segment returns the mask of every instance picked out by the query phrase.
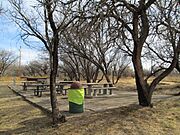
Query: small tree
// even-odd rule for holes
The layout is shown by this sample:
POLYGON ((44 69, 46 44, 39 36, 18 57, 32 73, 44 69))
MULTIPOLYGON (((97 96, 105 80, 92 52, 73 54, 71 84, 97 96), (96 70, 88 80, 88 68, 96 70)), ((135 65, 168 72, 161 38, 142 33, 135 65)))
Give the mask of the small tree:
POLYGON ((26 1, 20 0, 8 0, 11 6, 10 10, 11 18, 17 25, 21 30, 21 36, 24 42, 29 45, 28 41, 34 39, 32 38, 37 38, 43 45, 46 49, 49 55, 50 71, 50 97, 51 101, 52 113, 53 125, 56 125, 55 126, 60 122, 64 122, 65 120, 65 116, 60 113, 57 100, 56 93, 56 79, 58 68, 58 49, 60 42, 60 36, 61 34, 70 23, 75 19, 74 14, 70 12, 71 6, 72 8, 75 4, 71 1, 64 3, 62 1, 48 0, 36 0, 32 2, 34 3, 29 3, 25 5, 26 1))
POLYGON ((3 76, 8 68, 16 61, 18 57, 13 54, 13 52, 8 51, 4 50, 0 50, 0 76, 3 76))
POLYGON ((24 66, 23 74, 26 76, 26 75, 33 76, 47 76, 49 73, 49 62, 47 61, 43 61, 41 58, 39 61, 35 60, 36 61, 31 61, 29 64, 24 66))

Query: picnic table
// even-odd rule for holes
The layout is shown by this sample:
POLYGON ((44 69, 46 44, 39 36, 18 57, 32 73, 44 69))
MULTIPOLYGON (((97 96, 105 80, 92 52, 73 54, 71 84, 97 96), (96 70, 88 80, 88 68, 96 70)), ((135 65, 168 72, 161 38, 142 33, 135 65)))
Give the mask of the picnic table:
MULTIPOLYGON (((42 92, 48 92, 49 90, 50 84, 47 84, 34 81, 23 81, 22 83, 24 84, 20 86, 24 87, 23 88, 23 90, 27 90, 28 88, 30 89, 31 87, 31 90, 34 90, 34 95, 37 96, 41 97, 42 96, 42 92)), ((73 81, 60 81, 60 82, 56 84, 56 90, 58 94, 66 95, 67 93, 67 88, 64 87, 66 86, 70 86, 71 83, 73 83, 73 81)))
MULTIPOLYGON (((116 89, 116 87, 112 87, 112 83, 82 83, 82 85, 84 88, 85 92, 85 96, 88 97, 97 96, 98 94, 107 95, 107 94, 112 95, 112 90, 116 89)), ((35 83, 34 81, 30 83, 29 81, 24 81, 22 87, 23 85, 23 90, 27 90, 28 86, 29 88, 31 87, 34 91, 34 95, 37 96, 41 97, 42 96, 42 92, 48 92, 49 90, 50 84, 37 83, 37 82, 35 83)), ((56 84, 56 91, 58 94, 67 95, 67 91, 70 87, 70 85, 75 81, 61 81, 57 83, 56 84)))
POLYGON ((102 94, 107 95, 109 90, 109 94, 112 95, 112 90, 117 88, 113 86, 112 87, 112 83, 82 83, 82 84, 84 87, 85 91, 85 95, 92 96, 97 96, 97 94, 102 94))
POLYGON ((34 81, 23 81, 20 83, 24 83, 23 84, 19 86, 22 86, 24 91, 26 91, 28 86, 38 82, 34 81))

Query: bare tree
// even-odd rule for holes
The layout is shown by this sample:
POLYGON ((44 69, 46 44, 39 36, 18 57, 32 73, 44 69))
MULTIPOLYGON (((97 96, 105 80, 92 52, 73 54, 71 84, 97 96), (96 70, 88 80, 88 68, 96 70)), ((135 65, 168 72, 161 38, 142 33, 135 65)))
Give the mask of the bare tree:
POLYGON ((122 76, 126 70, 129 66, 130 65, 130 61, 129 57, 128 57, 121 52, 121 54, 120 52, 114 60, 112 64, 112 70, 111 68, 112 72, 112 80, 113 84, 119 83, 118 82, 119 80, 122 76), (116 80, 115 78, 116 76, 116 80))
MULTIPOLYGON (((64 34, 66 43, 71 48, 73 48, 73 50, 69 50, 69 53, 73 53, 78 56, 88 60, 90 62, 97 66, 97 67, 104 75, 107 81, 107 82, 111 82, 111 80, 109 76, 109 72, 110 66, 113 61, 118 53, 119 53, 118 50, 114 44, 113 39, 112 40, 108 29, 108 20, 103 20, 99 19, 98 22, 95 17, 95 20, 86 20, 84 21, 80 19, 79 18, 78 23, 73 24, 74 27, 71 27, 71 29, 66 30, 64 34)), ((68 49, 67 47, 66 50, 68 49)))
POLYGON ((11 14, 11 18, 17 25, 21 30, 22 32, 21 36, 24 41, 24 42, 28 44, 33 38, 32 37, 36 38, 41 42, 48 52, 49 56, 50 68, 50 95, 52 111, 53 125, 56 125, 55 126, 60 122, 65 122, 65 116, 60 113, 57 100, 56 93, 55 84, 56 86, 56 79, 58 68, 58 49, 60 41, 60 36, 62 32, 74 19, 74 15, 73 13, 69 13, 74 4, 71 0, 66 3, 61 2, 63 1, 45 0, 37 0, 32 2, 34 3, 29 3, 25 5, 26 1, 20 0, 8 0, 11 5, 10 14, 11 14))
MULTIPOLYGON (((167 61, 168 58, 172 58, 173 51, 167 47, 170 46, 179 46, 180 42, 180 16, 180 12, 178 8, 179 5, 177 4, 178 2, 171 0, 170 2, 164 3, 160 1, 157 4, 157 8, 159 9, 160 13, 160 14, 157 19, 158 24, 156 30, 156 31, 160 37, 161 38, 165 40, 167 45, 166 52, 165 51, 166 56, 158 55, 162 61, 166 63, 170 63, 171 62, 167 61)), ((178 57, 178 60, 175 68, 180 72, 180 51, 179 49, 177 53, 178 57)))
MULTIPOLYGON (((83 17, 81 14, 80 18, 82 19, 81 24, 84 24, 80 30, 74 30, 79 33, 74 36, 73 35, 73 29, 70 33, 66 33, 66 41, 76 49, 78 55, 87 59, 96 65, 99 66, 103 73, 108 74, 107 62, 108 60, 103 57, 106 52, 104 48, 108 45, 112 45, 110 41, 113 41, 118 39, 122 44, 119 43, 120 49, 127 53, 128 55, 132 56, 132 60, 134 68, 135 73, 136 83, 138 94, 139 104, 143 106, 151 106, 151 101, 153 92, 159 82, 171 72, 177 64, 178 59, 179 45, 177 38, 178 34, 173 35, 174 27, 169 26, 169 22, 166 29, 162 34, 167 34, 169 29, 170 30, 168 35, 171 37, 170 45, 162 42, 154 42, 161 39, 159 35, 155 35, 155 38, 153 38, 151 34, 158 25, 156 21, 157 21, 155 16, 157 16, 162 13, 155 4, 156 0, 152 0, 144 1, 146 0, 135 1, 137 0, 128 2, 124 0, 120 1, 110 1, 106 0, 104 1, 96 2, 92 7, 90 5, 91 11, 84 8, 87 13, 83 17), (169 49, 172 50, 170 60, 168 58, 169 64, 163 62, 163 67, 160 74, 149 84, 144 72, 143 61, 148 52, 156 55, 156 58, 160 59, 160 55, 162 52, 162 57, 166 52, 167 48, 171 48, 169 49), (112 34, 108 34, 111 36, 104 36, 106 37, 110 37, 111 40, 104 38, 103 33, 112 32, 107 30, 106 26, 102 24, 106 17, 108 21, 107 26, 109 26, 110 22, 114 20, 116 25, 112 25, 117 35, 114 38, 112 34), (154 49, 155 45, 162 48, 161 52, 157 51, 157 48, 154 49), (84 29, 84 31, 88 31, 88 33, 82 32, 82 29, 84 29), (101 26, 104 26, 105 29, 101 29, 101 26), (77 36, 80 32, 82 36, 77 36), (76 36, 81 38, 76 40, 76 36), (100 59, 99 59, 95 56, 100 56, 100 59), (88 24, 91 27, 87 27, 88 24)), ((171 6, 167 6, 167 10, 171 11, 173 9, 169 8, 177 4, 173 1, 163 1, 164 6, 169 5, 171 6)), ((164 13, 170 16, 172 15, 165 11, 164 13)), ((162 16, 160 17, 164 19, 163 21, 167 19, 166 17, 162 16)), ((172 18, 179 20, 178 18, 172 18)), ((110 47, 110 49, 115 49, 110 47)), ((159 69, 155 70, 158 71, 159 69)), ((113 29, 108 29, 109 30, 113 29)))
POLYGON ((80 82, 81 78, 82 78, 88 82, 93 82, 91 81, 95 82, 97 79, 98 73, 99 73, 96 66, 86 59, 83 58, 72 53, 68 53, 68 51, 64 51, 64 55, 61 55, 61 58, 60 58, 63 63, 62 67, 64 70, 68 75, 71 80, 76 79, 74 80, 79 80, 80 82))
POLYGON ((13 54, 12 52, 4 50, 0 50, 0 77, 1 75, 2 77, 8 68, 9 67, 16 61, 18 57, 13 54))
MULTIPOLYGON (((150 31, 153 30, 153 26, 150 18, 157 12, 159 13, 159 12, 156 7, 156 12, 151 12, 154 8, 153 4, 157 0, 153 0, 127 1, 123 0, 119 1, 105 1, 101 1, 101 2, 99 7, 107 12, 103 12, 103 16, 112 18, 116 19, 117 23, 118 25, 119 23, 118 32, 119 30, 118 35, 121 34, 122 38, 121 40, 122 40, 124 48, 122 48, 128 55, 132 56, 132 60, 134 68, 135 73, 136 85, 138 93, 139 104, 143 106, 151 106, 152 93, 159 82, 171 72, 174 68, 177 62, 177 60, 179 45, 171 44, 171 48, 173 52, 171 61, 170 63, 161 74, 160 74, 149 84, 145 78, 142 61, 143 55, 145 55, 143 50, 150 37, 150 31), (128 45, 126 40, 126 39, 128 40, 128 45)), ((162 2, 168 4, 168 1, 164 1, 162 2)))
MULTIPOLYGON (((158 42, 158 45, 155 41, 159 40, 160 38, 157 34, 155 38, 152 37, 151 33, 158 25, 155 20, 154 16, 158 16, 161 12, 155 4, 156 0, 150 0, 130 1, 128 2, 124 0, 119 1, 113 0, 114 1, 104 0, 105 1, 95 2, 90 6, 89 10, 83 7, 83 11, 87 13, 80 16, 81 20, 80 19, 81 29, 85 30, 83 31, 74 30, 74 29, 68 33, 65 34, 67 43, 72 46, 76 49, 77 54, 87 59, 99 67, 106 76, 107 81, 109 82, 108 75, 108 70, 109 64, 108 60, 104 57, 107 51, 108 52, 105 48, 110 45, 111 46, 107 49, 118 50, 114 48, 115 44, 114 40, 118 40, 121 42, 118 46, 125 52, 130 56, 132 56, 132 60, 134 68, 135 73, 136 85, 138 93, 139 104, 143 106, 151 106, 151 101, 153 92, 160 81, 168 75, 175 67, 177 65, 179 48, 179 44, 174 44, 173 42, 169 42, 172 44, 165 44, 162 42, 158 42), (166 64, 160 74, 158 74, 151 83, 148 83, 148 76, 146 79, 145 76, 143 62, 147 52, 153 53, 157 56, 161 53, 156 50, 156 48, 150 49, 156 45, 163 46, 168 49, 168 45, 172 51, 171 56, 172 57, 168 60, 170 64, 166 64), (106 26, 108 26, 113 19, 116 25, 112 25, 112 29, 114 27, 115 35, 110 34, 106 37, 106 33, 110 33, 111 28, 107 30, 106 26), (103 25, 106 19, 107 17, 107 25, 103 25), (73 31, 78 32, 78 34, 73 35, 73 31), (149 43, 154 39, 153 44, 149 43), (99 59, 95 56, 100 56, 100 59, 99 59), (77 35, 81 32, 81 36, 77 35), (75 37, 82 37, 78 39, 75 37), (88 24, 91 27, 87 27, 88 24), (86 33, 84 31, 89 31, 86 33), (100 27, 103 26, 103 29, 100 27)), ((167 27, 170 31, 170 35, 174 40, 177 37, 172 34, 173 27, 167 27)), ((176 4, 177 3, 167 1, 163 1, 164 5, 163 6, 176 4)), ((162 53, 167 53, 163 48, 162 53)), ((164 34, 168 34, 166 30, 164 34)), ((165 14, 169 14, 166 11, 165 14)), ((166 18, 163 15, 162 18, 166 18)), ((160 57, 155 57, 159 59, 160 57)))
POLYGON ((23 75, 28 76, 26 75, 33 76, 47 76, 49 73, 49 62, 47 61, 43 61, 41 58, 40 60, 36 61, 38 60, 31 61, 28 65, 24 66, 23 75))

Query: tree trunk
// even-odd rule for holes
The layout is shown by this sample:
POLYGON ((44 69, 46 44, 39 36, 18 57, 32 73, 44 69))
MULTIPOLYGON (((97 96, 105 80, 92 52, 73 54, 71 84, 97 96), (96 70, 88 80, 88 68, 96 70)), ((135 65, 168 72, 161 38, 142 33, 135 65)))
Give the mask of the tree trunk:
POLYGON ((108 75, 104 73, 104 75, 106 79, 107 82, 111 84, 109 84, 110 87, 114 87, 113 86, 111 83, 112 83, 108 75))
POLYGON ((55 86, 56 78, 55 80, 56 76, 52 68, 51 70, 50 75, 50 95, 52 111, 53 125, 54 125, 58 123, 59 116, 58 101, 57 103, 56 90, 55 86))
POLYGON ((56 79, 58 68, 58 43, 59 39, 58 38, 58 34, 56 33, 54 33, 53 46, 50 48, 52 48, 50 54, 50 71, 51 69, 50 76, 50 89, 51 103, 52 111, 53 125, 56 126, 59 124, 57 123, 61 123, 66 121, 65 118, 65 116, 61 114, 59 110, 58 105, 56 90, 56 79))
POLYGON ((56 46, 54 46, 54 48, 51 54, 50 55, 51 68, 50 71, 51 69, 50 74, 50 95, 52 111, 53 125, 56 126, 57 126, 58 122, 59 123, 67 121, 65 120, 65 116, 61 114, 59 110, 58 105, 56 90, 56 80, 58 65, 58 52, 57 52, 58 50, 56 46))
POLYGON ((96 82, 99 74, 99 69, 98 66, 93 76, 92 77, 93 81, 91 82, 96 82))
POLYGON ((136 84, 138 95, 138 97, 139 105, 144 106, 151 106, 151 102, 152 94, 151 96, 148 92, 149 90, 148 89, 150 88, 146 87, 146 89, 143 89, 142 85, 141 84, 138 76, 136 72, 135 74, 136 84), (145 91, 147 92, 144 92, 145 91))
POLYGON ((180 56, 180 52, 178 52, 177 56, 178 54, 178 59, 176 64, 176 68, 179 73, 180 73, 180 61, 179 60, 180 56))

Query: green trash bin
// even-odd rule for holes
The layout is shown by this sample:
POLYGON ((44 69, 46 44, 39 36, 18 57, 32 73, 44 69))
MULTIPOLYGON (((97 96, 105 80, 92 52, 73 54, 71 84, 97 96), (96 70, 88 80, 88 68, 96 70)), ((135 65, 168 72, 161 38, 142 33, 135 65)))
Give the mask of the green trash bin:
POLYGON ((84 112, 84 106, 83 108, 84 104, 84 88, 82 88, 81 84, 79 82, 75 82, 71 84, 71 87, 68 91, 68 95, 69 107, 69 112, 72 113, 80 113, 84 112))
POLYGON ((72 113, 80 113, 84 112, 83 104, 79 104, 81 105, 71 102, 69 102, 69 112, 72 113))

